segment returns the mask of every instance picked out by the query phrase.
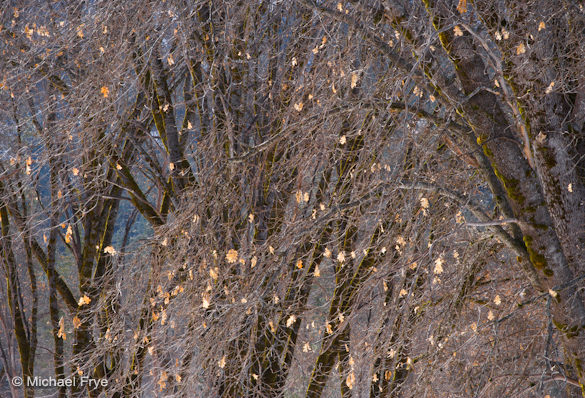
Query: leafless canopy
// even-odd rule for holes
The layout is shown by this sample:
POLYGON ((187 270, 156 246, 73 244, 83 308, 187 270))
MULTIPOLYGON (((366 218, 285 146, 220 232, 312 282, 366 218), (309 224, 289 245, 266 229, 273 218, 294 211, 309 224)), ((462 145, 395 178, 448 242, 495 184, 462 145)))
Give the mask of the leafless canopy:
POLYGON ((2 301, 0 305, 1 394, 39 396, 48 391, 12 383, 15 377, 73 380, 76 385, 49 390, 57 397, 420 397, 585 396, 585 210, 585 124, 585 10, 571 1, 363 0, 334 1, 134 0, 120 1, 6 0, 0 5, 0 194, 2 301), (83 376, 105 381, 99 386, 82 384, 83 376))

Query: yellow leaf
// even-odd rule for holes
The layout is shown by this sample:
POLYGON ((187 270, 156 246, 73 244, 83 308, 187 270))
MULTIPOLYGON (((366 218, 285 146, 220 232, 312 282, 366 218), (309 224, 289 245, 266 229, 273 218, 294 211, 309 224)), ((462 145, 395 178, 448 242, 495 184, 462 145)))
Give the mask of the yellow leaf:
POLYGON ((287 319, 286 324, 287 327, 291 327, 296 321, 297 319, 295 315, 292 315, 287 319))
POLYGON ((316 277, 320 277, 320 270, 318 265, 317 264, 314 270, 314 276, 316 277))
POLYGON ((453 30, 454 31, 454 35, 457 37, 463 36, 463 33, 461 29, 458 25, 456 25, 453 30))
POLYGON ((238 257, 238 253, 236 250, 232 249, 230 249, 226 255, 226 259, 228 262, 229 263, 234 263, 237 261, 238 257))
POLYGON ((396 240, 396 243, 400 246, 405 246, 406 244, 406 242, 403 236, 398 236, 396 240))
POLYGON ((399 295, 399 297, 402 297, 407 295, 408 293, 405 289, 401 289, 399 295))
POLYGON ((354 385, 355 379, 355 375, 353 371, 347 376, 346 380, 346 384, 349 389, 352 390, 354 385))
POLYGON ((104 250, 104 252, 108 254, 114 255, 118 252, 111 246, 107 246, 104 250))
POLYGON ((553 80, 546 89, 545 92, 545 94, 550 94, 552 91, 555 85, 555 83, 553 80))
POLYGON ((548 291, 550 295, 554 298, 556 298, 558 296, 558 292, 554 291, 556 290, 550 289, 548 291))
POLYGON ((495 304, 499 306, 501 303, 501 299, 499 295, 496 295, 493 301, 494 301, 495 304))
POLYGON ((488 317, 487 315, 488 320, 493 321, 495 317, 494 316, 493 312, 490 310, 488 313, 488 317))
POLYGON ((107 86, 103 86, 100 91, 101 93, 104 97, 105 98, 107 98, 109 94, 109 88, 107 86))
POLYGON ((456 223, 461 224, 465 222, 465 217, 463 216, 461 211, 458 211, 458 212, 455 217, 456 221, 456 223))
POLYGON ((296 264, 296 266, 298 269, 302 269, 303 267, 303 263, 301 259, 299 259, 296 264))
POLYGON ((538 26, 538 31, 542 31, 540 30, 546 29, 546 25, 544 21, 541 21, 538 26))
POLYGON ((459 0, 458 6, 457 7, 457 11, 461 14, 462 14, 466 13, 467 9, 467 1, 465 0, 459 0))
POLYGON ((256 266, 257 262, 257 256, 253 256, 251 260, 251 268, 254 268, 256 266))
POLYGON ((346 143, 346 136, 344 135, 340 137, 339 142, 342 146, 343 145, 346 143))
POLYGON ((209 271, 210 276, 215 280, 219 279, 218 278, 218 268, 216 267, 214 268, 210 268, 209 271))
POLYGON ((73 175, 76 176, 79 174, 79 169, 75 168, 73 168, 72 171, 73 175))
POLYGON ((223 369, 225 367, 226 363, 226 356, 224 355, 220 360, 218 363, 219 367, 223 369))
POLYGON ((301 203, 301 202, 303 199, 303 195, 302 190, 301 192, 300 190, 296 192, 295 197, 297 203, 301 203))
POLYGON ((172 54, 169 54, 168 58, 167 56, 167 61, 170 66, 174 64, 175 62, 172 56, 172 54))
POLYGON ((79 300, 78 302, 78 306, 82 306, 90 303, 91 302, 91 298, 84 294, 79 300))
POLYGON ((209 308, 210 304, 210 298, 208 293, 204 293, 202 296, 202 307, 205 309, 209 308))
POLYGON ((169 170, 172 171, 175 169, 175 166, 173 162, 170 162, 168 168, 169 166, 169 170))
POLYGON ((351 75, 351 83, 350 85, 352 89, 356 87, 359 77, 357 72, 353 72, 351 75))
POLYGON ((333 334, 333 330, 330 324, 328 323, 326 323, 326 329, 328 334, 333 334))
POLYGON ((78 329, 79 327, 82 323, 80 319, 76 316, 75 315, 72 321, 73 325, 75 329, 78 329))
POLYGON ((299 113, 303 108, 303 103, 301 102, 298 103, 294 105, 295 111, 296 109, 299 113))
POLYGON ((327 258, 331 258, 332 253, 331 252, 328 248, 325 248, 324 252, 324 256, 327 258))
POLYGON ((434 273, 436 274, 440 274, 443 272, 443 268, 442 266, 444 263, 444 261, 442 257, 440 257, 435 260, 435 264, 434 273))
POLYGON ((518 44, 516 48, 516 54, 519 55, 524 54, 526 51, 525 46, 523 42, 522 42, 518 44))
POLYGON ((66 340, 65 326, 63 317, 61 317, 59 321, 59 329, 57 335, 57 337, 62 339, 65 340, 66 340))
POLYGON ((166 371, 162 371, 158 382, 157 383, 160 387, 160 391, 162 391, 166 386, 166 381, 168 380, 168 376, 166 371))

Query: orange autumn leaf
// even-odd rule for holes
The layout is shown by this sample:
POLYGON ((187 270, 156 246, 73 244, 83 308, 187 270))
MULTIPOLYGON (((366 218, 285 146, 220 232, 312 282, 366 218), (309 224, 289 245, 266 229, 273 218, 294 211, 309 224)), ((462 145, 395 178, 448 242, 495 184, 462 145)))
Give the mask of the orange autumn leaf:
POLYGON ((91 302, 91 298, 84 294, 79 300, 78 302, 78 306, 82 306, 90 303, 91 302))
POLYGON ((458 6, 457 7, 457 11, 461 14, 462 14, 466 13, 467 9, 467 1, 465 0, 459 0, 458 6))
POLYGON ((228 263, 234 263, 237 261, 238 257, 238 253, 236 250, 232 249, 231 249, 227 252, 226 257, 226 261, 227 259, 228 263))
POLYGON ((57 337, 62 339, 65 340, 66 340, 65 326, 63 317, 61 317, 59 321, 59 329, 57 335, 57 337))

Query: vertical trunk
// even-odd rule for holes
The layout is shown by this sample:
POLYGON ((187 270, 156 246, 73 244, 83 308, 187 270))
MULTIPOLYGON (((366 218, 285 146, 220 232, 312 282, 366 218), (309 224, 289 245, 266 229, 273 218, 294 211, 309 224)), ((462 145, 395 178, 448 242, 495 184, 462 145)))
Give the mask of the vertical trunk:
MULTIPOLYGON (((63 359, 64 349, 63 341, 66 338, 64 334, 59 335, 60 328, 59 305, 56 284, 56 266, 55 262, 56 258, 58 227, 58 220, 59 214, 56 208, 51 207, 53 210, 50 217, 50 230, 47 248, 47 275, 49 291, 49 311, 50 319, 53 331, 54 351, 53 357, 55 376, 57 380, 63 380, 65 376, 63 359)), ((58 203, 59 180, 57 166, 54 158, 50 165, 50 180, 51 202, 58 203)), ((65 398, 67 391, 66 387, 59 387, 58 392, 59 398, 65 398)), ((48 118, 49 123, 54 124, 55 114, 51 113, 48 118)))
POLYGON ((8 305, 11 313, 13 326, 19 352, 22 371, 22 378, 24 381, 24 393, 26 398, 34 396, 34 390, 26 385, 26 381, 33 377, 34 368, 29 367, 34 362, 34 358, 29 357, 32 355, 29 337, 26 330, 24 314, 21 307, 19 299, 20 294, 19 291, 20 288, 16 260, 13 252, 7 208, 4 204, 0 204, 0 216, 2 241, 0 245, 0 252, 6 268, 6 286, 8 305))

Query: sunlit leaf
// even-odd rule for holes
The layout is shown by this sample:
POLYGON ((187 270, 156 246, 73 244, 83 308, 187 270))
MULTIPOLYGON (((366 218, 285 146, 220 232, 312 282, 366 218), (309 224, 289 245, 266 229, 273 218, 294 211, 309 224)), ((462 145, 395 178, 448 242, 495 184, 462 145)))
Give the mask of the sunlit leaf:
POLYGON ((226 259, 228 263, 235 263, 238 259, 238 254, 237 250, 233 249, 231 249, 227 252, 226 257, 226 259))
POLYGON ((62 339, 65 340, 66 340, 65 326, 64 319, 62 316, 59 321, 59 329, 57 333, 57 337, 62 339))
POLYGON ((78 306, 82 307, 81 306, 89 304, 91 302, 91 298, 84 294, 78 301, 78 306))

